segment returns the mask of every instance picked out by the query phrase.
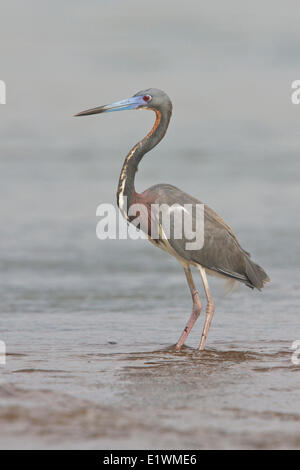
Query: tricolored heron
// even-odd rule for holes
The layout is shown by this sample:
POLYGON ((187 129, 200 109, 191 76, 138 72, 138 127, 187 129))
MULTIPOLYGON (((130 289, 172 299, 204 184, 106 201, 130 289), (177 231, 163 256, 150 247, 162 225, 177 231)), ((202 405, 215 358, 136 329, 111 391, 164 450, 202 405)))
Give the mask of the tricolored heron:
POLYGON ((137 93, 131 98, 108 105, 101 106, 78 113, 76 116, 83 116, 107 112, 135 109, 147 109, 155 112, 156 118, 153 128, 144 138, 133 147, 126 157, 121 171, 117 193, 118 205, 127 222, 133 222, 129 208, 137 203, 144 208, 143 213, 144 221, 139 228, 146 231, 149 239, 157 246, 176 257, 183 267, 191 293, 193 304, 192 313, 185 328, 176 345, 176 349, 180 350, 199 315, 202 307, 199 295, 195 287, 190 267, 195 266, 199 269, 202 279, 207 300, 206 315, 199 350, 204 349, 215 308, 214 303, 207 280, 206 274, 214 274, 240 282, 251 288, 261 289, 269 278, 263 269, 250 259, 250 254, 241 247, 235 234, 222 218, 206 205, 204 205, 204 245, 198 250, 187 250, 185 237, 178 238, 171 235, 167 240, 163 235, 160 220, 151 216, 151 207, 164 204, 170 208, 176 205, 182 208, 186 205, 196 206, 203 203, 170 184, 160 184, 153 186, 140 194, 136 192, 134 184, 136 171, 143 156, 159 143, 166 133, 172 113, 172 102, 166 93, 158 89, 151 88, 137 93), (156 224, 161 237, 155 239, 151 235, 153 231, 151 225, 156 224))

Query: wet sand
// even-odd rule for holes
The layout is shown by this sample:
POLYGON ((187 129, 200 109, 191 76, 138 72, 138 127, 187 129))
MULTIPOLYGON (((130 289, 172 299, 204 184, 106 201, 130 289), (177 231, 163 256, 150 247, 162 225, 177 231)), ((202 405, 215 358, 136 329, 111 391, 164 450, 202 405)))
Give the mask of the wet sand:
MULTIPOLYGON (((91 393, 97 400, 79 398, 76 394, 65 394, 47 386, 43 389, 20 388, 13 384, 1 386, 1 406, 0 410, 1 436, 1 448, 89 448, 93 449, 138 448, 227 449, 231 448, 260 449, 300 448, 299 432, 300 416, 297 404, 288 402, 277 408, 276 401, 284 396, 297 399, 299 366, 291 366, 289 352, 280 344, 281 352, 271 352, 275 345, 268 344, 268 354, 232 349, 226 350, 226 345, 218 343, 218 348, 199 353, 189 348, 178 354, 172 348, 151 352, 124 354, 88 354, 72 357, 83 366, 88 363, 89 373, 94 375, 97 385, 91 393), (108 365, 113 362, 115 371, 115 403, 108 405, 100 404, 103 391, 95 391, 108 386, 102 380, 108 373, 108 365), (282 385, 282 378, 289 382, 288 387, 282 385)), ((74 382, 74 375, 65 370, 55 370, 36 368, 25 368, 12 371, 18 378, 15 382, 20 383, 25 375, 33 378, 33 383, 40 380, 62 384, 68 380, 74 382)), ((84 369, 75 381, 78 388, 79 377, 85 376, 84 369)), ((15 356, 13 362, 20 363, 20 357, 15 356)))

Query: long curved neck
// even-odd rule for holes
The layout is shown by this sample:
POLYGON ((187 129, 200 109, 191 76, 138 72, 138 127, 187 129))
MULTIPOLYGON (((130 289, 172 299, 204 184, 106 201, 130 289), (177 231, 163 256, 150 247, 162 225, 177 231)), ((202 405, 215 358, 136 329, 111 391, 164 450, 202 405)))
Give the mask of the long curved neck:
POLYGON ((125 218, 127 217, 128 208, 130 207, 133 198, 136 193, 135 192, 134 182, 139 163, 145 154, 157 145, 163 138, 167 130, 172 112, 171 108, 166 112, 162 112, 159 110, 152 108, 152 109, 156 114, 156 120, 152 129, 146 136, 133 147, 126 157, 122 168, 119 180, 117 194, 117 201, 120 209, 125 218))

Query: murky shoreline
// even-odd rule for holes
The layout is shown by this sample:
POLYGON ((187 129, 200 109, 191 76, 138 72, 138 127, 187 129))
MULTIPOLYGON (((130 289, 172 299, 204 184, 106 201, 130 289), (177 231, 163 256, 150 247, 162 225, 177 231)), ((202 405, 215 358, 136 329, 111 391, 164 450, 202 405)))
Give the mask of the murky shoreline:
POLYGON ((51 361, 37 359, 36 353, 31 353, 26 360, 35 366, 19 368, 26 362, 25 357, 19 354, 8 356, 8 363, 11 370, 9 383, 2 382, 0 389, 1 398, 0 417, 1 426, 0 447, 5 448, 115 448, 181 448, 185 449, 230 448, 298 448, 300 443, 298 430, 300 423, 298 377, 300 366, 292 365, 287 342, 264 344, 265 352, 259 352, 259 344, 254 342, 249 349, 241 349, 242 345, 217 342, 214 348, 199 352, 187 346, 181 353, 176 353, 173 345, 153 351, 74 354, 61 349, 56 356, 62 355, 59 361, 65 368, 53 369, 51 361))

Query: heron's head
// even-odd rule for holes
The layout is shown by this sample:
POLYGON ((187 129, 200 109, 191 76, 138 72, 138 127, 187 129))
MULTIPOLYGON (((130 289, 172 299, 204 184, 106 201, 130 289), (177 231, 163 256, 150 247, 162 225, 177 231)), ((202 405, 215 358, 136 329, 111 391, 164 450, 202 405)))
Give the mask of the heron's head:
POLYGON ((172 108, 172 104, 170 99, 166 93, 161 90, 153 88, 150 88, 136 93, 133 97, 107 105, 101 106, 83 111, 74 116, 82 116, 107 112, 135 109, 148 109, 157 110, 163 112, 171 112, 172 108))

